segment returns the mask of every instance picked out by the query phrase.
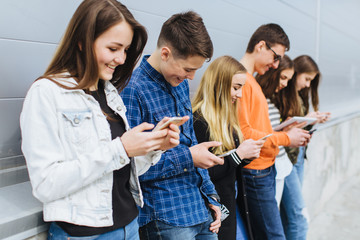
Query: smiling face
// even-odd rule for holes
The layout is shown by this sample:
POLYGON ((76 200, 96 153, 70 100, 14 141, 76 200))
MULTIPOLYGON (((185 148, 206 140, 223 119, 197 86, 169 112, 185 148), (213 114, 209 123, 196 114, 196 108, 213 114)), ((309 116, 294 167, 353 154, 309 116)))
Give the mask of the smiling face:
POLYGON ((296 76, 296 82, 295 86, 297 91, 299 91, 305 88, 309 88, 312 80, 316 77, 317 73, 315 72, 311 72, 309 73, 301 73, 296 76))
POLYGON ((126 57, 126 53, 131 44, 133 36, 133 31, 130 25, 125 21, 121 21, 121 22, 113 26, 103 33, 96 39, 94 43, 94 47, 99 73, 99 79, 106 80, 111 80, 116 67, 125 63, 126 57))
POLYGON ((260 41, 256 46, 258 53, 255 60, 254 67, 254 71, 261 75, 265 74, 270 68, 277 69, 279 65, 280 60, 274 60, 276 56, 275 57, 275 53, 280 56, 283 57, 285 53, 285 46, 278 44, 272 45, 271 49, 267 47, 265 42, 264 41, 260 41))
POLYGON ((202 67, 203 63, 205 62, 205 58, 201 56, 190 56, 185 59, 179 58, 175 58, 171 51, 168 47, 163 47, 161 50, 161 58, 162 60, 160 64, 160 69, 159 69, 161 73, 169 84, 174 87, 178 86, 178 85, 184 81, 184 79, 188 79, 193 80, 196 70, 202 67))
POLYGON ((279 92, 279 91, 287 86, 289 79, 290 81, 294 73, 294 69, 292 68, 289 69, 283 69, 285 70, 281 71, 280 76, 279 85, 276 89, 275 92, 279 92))
POLYGON ((242 94, 242 88, 244 85, 246 81, 246 73, 237 73, 239 74, 235 74, 232 79, 231 94, 230 92, 231 96, 232 103, 235 103, 238 98, 241 98, 242 94))

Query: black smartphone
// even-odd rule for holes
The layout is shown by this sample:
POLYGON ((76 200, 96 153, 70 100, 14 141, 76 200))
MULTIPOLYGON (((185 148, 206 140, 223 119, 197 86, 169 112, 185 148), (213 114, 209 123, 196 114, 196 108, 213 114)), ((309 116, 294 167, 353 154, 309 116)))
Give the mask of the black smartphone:
POLYGON ((309 131, 310 136, 311 135, 318 129, 313 129, 309 131))

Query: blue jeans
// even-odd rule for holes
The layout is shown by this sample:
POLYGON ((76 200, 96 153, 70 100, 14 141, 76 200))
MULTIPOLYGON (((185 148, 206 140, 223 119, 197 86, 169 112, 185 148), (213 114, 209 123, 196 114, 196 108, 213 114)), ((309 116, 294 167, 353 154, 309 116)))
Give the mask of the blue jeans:
POLYGON ((297 159, 297 163, 293 166, 296 168, 297 174, 301 185, 301 187, 303 183, 304 169, 304 163, 305 151, 305 147, 299 147, 299 153, 297 159))
POLYGON ((285 240, 283 228, 281 221, 280 215, 275 197, 275 181, 276 171, 274 165, 266 169, 262 170, 243 169, 243 173, 244 175, 246 192, 248 200, 250 219, 254 237, 254 239, 264 240, 269 239, 274 240, 278 239, 285 240))
POLYGON ((138 223, 138 218, 136 217, 133 221, 124 227, 116 230, 99 235, 80 237, 73 237, 68 234, 59 226, 55 223, 51 223, 50 228, 48 234, 48 240, 103 240, 114 240, 112 239, 121 240, 139 240, 139 236, 138 231, 139 228, 138 223))
POLYGON ((295 165, 290 175, 285 178, 284 189, 281 204, 281 215, 285 233, 287 240, 305 240, 308 229, 308 222, 306 218, 307 211, 305 207, 305 204, 302 193, 302 183, 304 167, 304 151, 299 150, 301 154, 298 155, 298 161, 295 165))
POLYGON ((210 231, 210 224, 214 221, 209 211, 209 216, 207 221, 203 223, 194 226, 186 227, 180 227, 172 226, 161 221, 155 220, 147 224, 140 228, 140 236, 141 240, 184 240, 218 240, 217 234, 210 231))
POLYGON ((238 207, 236 207, 236 219, 237 223, 236 234, 236 240, 248 240, 247 232, 243 221, 240 213, 238 207))

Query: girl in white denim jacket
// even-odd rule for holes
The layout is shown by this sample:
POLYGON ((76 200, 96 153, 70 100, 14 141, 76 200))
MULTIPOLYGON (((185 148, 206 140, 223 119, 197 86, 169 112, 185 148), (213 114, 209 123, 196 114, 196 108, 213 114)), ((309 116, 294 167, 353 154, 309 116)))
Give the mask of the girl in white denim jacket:
MULTIPOLYGON (((124 221, 121 216, 126 214, 128 203, 118 203, 113 193, 126 192, 137 205, 142 206, 143 202, 138 176, 146 171, 160 159, 162 150, 166 150, 179 144, 179 128, 172 123, 168 129, 149 132, 154 126, 152 124, 144 123, 130 130, 125 113, 126 109, 117 91, 123 89, 146 44, 147 34, 143 26, 139 24, 125 6, 114 0, 84 0, 74 14, 54 57, 44 75, 35 81, 26 96, 20 120, 22 133, 22 148, 26 161, 34 196, 44 203, 44 220, 52 222, 49 232, 49 239, 77 236, 83 237, 90 236, 124 239, 130 234, 134 234, 137 240, 137 218, 124 221), (102 94, 106 106, 119 121, 113 124, 121 124, 122 131, 121 136, 112 137, 113 129, 110 124, 111 118, 101 105, 99 99, 94 98, 90 93, 102 94), (114 173, 123 169, 129 178, 122 180, 126 189, 115 189, 114 173), (113 212, 114 205, 119 205, 121 211, 113 212), (132 229, 133 233, 129 233, 128 229, 132 229), (120 219, 118 224, 114 219, 120 219)), ((132 213, 137 214, 137 208, 130 204, 132 213)), ((164 123, 165 119, 158 124, 164 123)))

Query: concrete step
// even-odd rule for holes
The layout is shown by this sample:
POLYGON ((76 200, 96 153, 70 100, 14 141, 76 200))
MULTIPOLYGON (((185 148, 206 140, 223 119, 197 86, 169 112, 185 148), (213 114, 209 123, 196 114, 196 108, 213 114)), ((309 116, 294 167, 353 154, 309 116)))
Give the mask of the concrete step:
POLYGON ((351 178, 342 184, 338 191, 324 206, 321 212, 314 216, 310 223, 308 235, 308 240, 337 240, 341 239, 352 240, 360 240, 360 206, 359 202, 360 196, 360 176, 356 175, 351 178))
POLYGON ((42 211, 42 203, 33 197, 30 182, 25 182, 1 188, 0 189, 0 196, 7 196, 0 198, 0 239, 12 240, 15 239, 24 239, 37 234, 46 230, 47 224, 43 222, 42 211))

